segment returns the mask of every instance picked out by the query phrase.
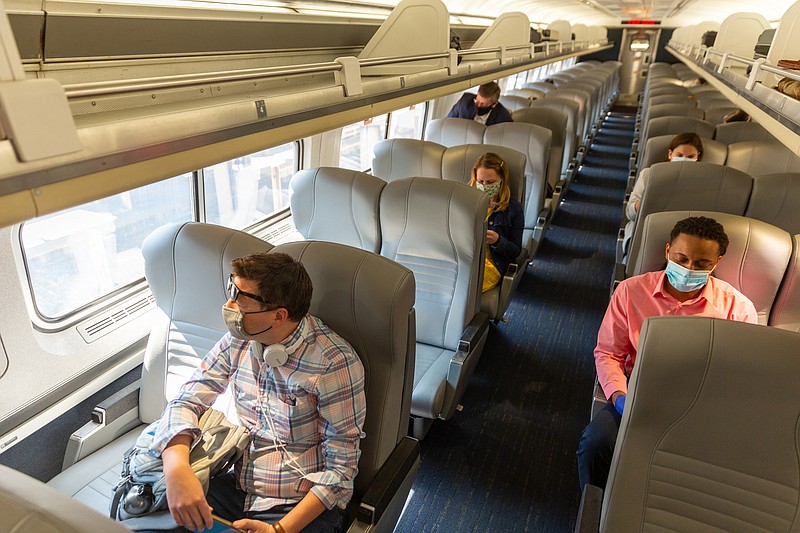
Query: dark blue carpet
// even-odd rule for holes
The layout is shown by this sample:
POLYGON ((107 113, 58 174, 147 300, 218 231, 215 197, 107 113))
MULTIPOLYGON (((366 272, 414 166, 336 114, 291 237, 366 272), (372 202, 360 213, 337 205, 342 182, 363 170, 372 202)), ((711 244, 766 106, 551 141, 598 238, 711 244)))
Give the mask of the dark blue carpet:
POLYGON ((575 452, 582 427, 588 422, 594 373, 593 352, 597 331, 607 304, 614 259, 615 239, 620 220, 634 120, 615 112, 606 120, 554 220, 507 313, 508 323, 491 328, 487 345, 462 402, 465 409, 450 420, 436 422, 422 443, 422 467, 413 488, 414 493, 396 530, 402 532, 474 532, 496 531, 519 532, 572 532, 580 498, 576 470, 575 452))

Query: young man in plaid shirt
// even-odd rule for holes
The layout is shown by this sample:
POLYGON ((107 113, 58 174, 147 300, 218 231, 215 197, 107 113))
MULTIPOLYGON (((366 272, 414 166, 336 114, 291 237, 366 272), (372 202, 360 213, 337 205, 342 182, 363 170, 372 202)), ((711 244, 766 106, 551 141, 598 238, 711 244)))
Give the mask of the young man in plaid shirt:
POLYGON ((302 265, 284 253, 260 253, 233 260, 228 286, 229 298, 221 310, 229 331, 204 358, 200 366, 167 407, 155 435, 150 453, 163 458, 170 512, 180 528, 175 531, 201 531, 212 526, 211 512, 233 521, 236 528, 255 533, 333 532, 341 530, 345 523, 344 509, 351 497, 360 453, 359 442, 365 417, 364 368, 350 345, 308 312, 312 291, 311 280, 302 265), (234 472, 213 479, 206 497, 188 462, 191 441, 198 435, 197 419, 230 384, 240 423, 250 429, 252 441, 234 472))

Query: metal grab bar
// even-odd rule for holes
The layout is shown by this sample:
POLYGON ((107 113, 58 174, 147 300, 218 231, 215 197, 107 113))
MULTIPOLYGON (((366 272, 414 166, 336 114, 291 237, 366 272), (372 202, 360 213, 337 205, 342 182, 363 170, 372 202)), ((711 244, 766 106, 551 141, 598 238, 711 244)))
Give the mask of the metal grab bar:
POLYGON ((295 66, 271 67, 220 72, 211 74, 207 73, 176 75, 166 76, 155 78, 143 78, 127 80, 118 80, 65 85, 64 89, 68 98, 105 95, 155 89, 171 88, 210 83, 235 81, 259 78, 268 78, 303 75, 309 74, 341 71, 343 67, 340 63, 331 62, 295 66))

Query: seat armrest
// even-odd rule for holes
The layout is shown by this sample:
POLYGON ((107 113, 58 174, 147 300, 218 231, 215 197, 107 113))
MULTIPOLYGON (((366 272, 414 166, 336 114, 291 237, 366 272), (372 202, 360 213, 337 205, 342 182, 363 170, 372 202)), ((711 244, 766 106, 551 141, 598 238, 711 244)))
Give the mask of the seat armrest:
POLYGON ((141 380, 137 380, 101 402, 94 408, 91 414, 91 421, 98 424, 106 425, 110 424, 138 405, 138 399, 141 380))
POLYGON ((616 249, 616 263, 619 264, 623 262, 624 256, 624 248, 625 226, 623 224, 618 230, 616 249))
POLYGON ((583 490, 577 518, 575 526, 574 533, 587 533, 592 532, 597 533, 599 529, 602 506, 603 494, 603 490, 596 486, 587 483, 583 490))
POLYGON ((613 278, 610 290, 609 296, 610 298, 614 291, 621 281, 625 280, 625 275, 626 265, 619 262, 615 264, 614 271, 614 278, 613 278))
POLYGON ((101 402, 94 408, 91 414, 91 420, 85 424, 71 435, 68 441, 61 469, 66 469, 93 452, 104 446, 126 432, 140 424, 138 400, 139 396, 140 380, 137 380, 101 402))
POLYGON ((357 513, 357 521, 372 525, 377 523, 408 475, 413 469, 420 456, 420 450, 419 441, 410 437, 406 436, 398 444, 375 476, 369 488, 362 498, 357 513))
POLYGON ((473 318, 469 324, 465 327, 458 345, 458 350, 451 360, 451 363, 463 363, 468 354, 477 346, 483 336, 485 335, 488 328, 488 314, 479 311, 473 318))

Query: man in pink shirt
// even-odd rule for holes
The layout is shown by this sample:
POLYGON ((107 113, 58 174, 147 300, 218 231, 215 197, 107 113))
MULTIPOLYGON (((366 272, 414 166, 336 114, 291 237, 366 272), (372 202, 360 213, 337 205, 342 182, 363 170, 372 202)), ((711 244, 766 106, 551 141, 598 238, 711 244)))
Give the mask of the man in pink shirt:
POLYGON ((635 363, 641 326, 646 318, 653 316, 706 316, 752 323, 757 323, 757 313, 751 301, 726 282, 710 276, 726 251, 729 241, 722 225, 708 217, 691 217, 678 222, 672 230, 665 252, 667 263, 666 270, 647 273, 624 280, 614 292, 598 333, 598 341, 594 353, 598 379, 609 402, 584 429, 578 449, 578 470, 581 489, 588 483, 601 487, 605 486, 627 393, 627 381, 635 363))

